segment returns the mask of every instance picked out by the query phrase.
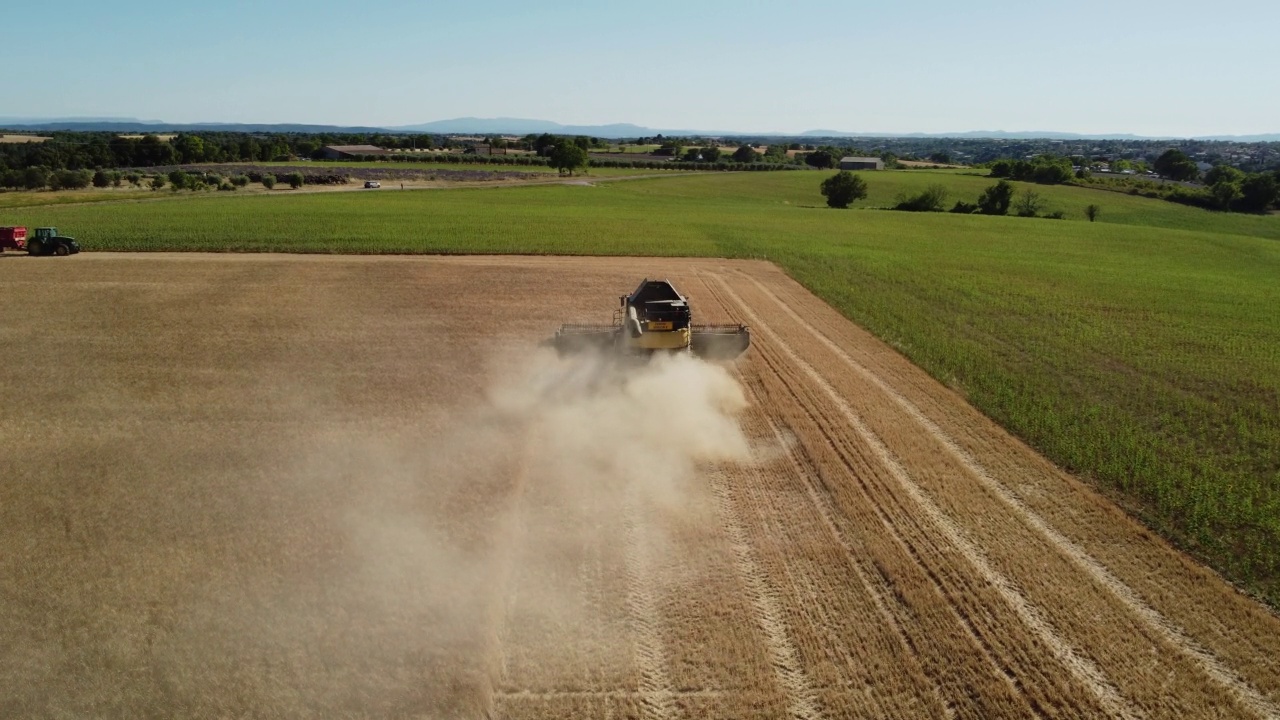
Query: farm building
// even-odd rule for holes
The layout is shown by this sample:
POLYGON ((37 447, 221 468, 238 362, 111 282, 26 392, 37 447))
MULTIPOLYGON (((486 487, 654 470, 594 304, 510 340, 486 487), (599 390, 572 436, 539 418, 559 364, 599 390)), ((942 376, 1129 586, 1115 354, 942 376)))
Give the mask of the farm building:
POLYGON ((371 145, 346 145, 342 146, 326 146, 320 149, 324 159, 332 160, 349 159, 361 156, 375 155, 384 156, 392 154, 390 151, 371 145))
POLYGON ((883 170, 884 164, 880 158, 872 157, 859 157, 849 156, 841 158, 839 165, 839 170, 883 170))

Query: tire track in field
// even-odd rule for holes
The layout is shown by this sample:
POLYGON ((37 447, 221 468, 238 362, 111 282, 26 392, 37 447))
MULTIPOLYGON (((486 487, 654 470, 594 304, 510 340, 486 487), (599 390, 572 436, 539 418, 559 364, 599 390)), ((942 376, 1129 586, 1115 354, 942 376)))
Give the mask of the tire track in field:
POLYGON ((753 277, 742 274, 763 294, 775 303, 797 324, 818 340, 858 374, 885 394, 940 444, 974 477, 1029 527, 1046 539, 1055 549, 1115 597, 1125 608, 1155 631, 1156 635, 1191 659, 1200 670, 1250 711, 1263 718, 1280 718, 1280 707, 1270 701, 1259 691, 1224 665, 1219 658, 1192 638, 1181 628, 1143 600, 1136 592, 1080 546, 1053 527, 987 470, 980 462, 907 398, 851 356, 842 348, 804 319, 769 289, 753 277))
MULTIPOLYGON (((784 454, 800 481, 828 536, 841 550, 859 583, 870 599, 883 626, 889 628, 893 637, 919 670, 919 651, 909 639, 896 615, 891 612, 884 596, 884 588, 873 583, 865 571, 847 535, 837 524, 838 511, 833 508, 829 500, 817 490, 811 473, 788 447, 784 454)), ((955 718, 955 707, 947 701, 937 683, 931 683, 931 693, 946 717, 955 718)), ((781 430, 767 414, 761 412, 761 418, 779 448, 787 448, 788 443, 781 430)), ((758 400, 758 395, 753 391, 748 392, 758 400)))
POLYGON ((764 632, 768 651, 776 680, 786 695, 790 717, 800 720, 816 720, 822 717, 816 693, 800 663, 798 653, 789 635, 782 610, 782 602, 754 558, 738 512, 729 491, 724 471, 715 471, 709 479, 721 519, 721 525, 728 536, 738 575, 744 585, 753 608, 757 623, 764 632))
MULTIPOLYGON (((873 490, 864 482, 858 481, 862 497, 888 541, 902 554, 902 561, 913 565, 927 584, 944 600, 947 613, 967 642, 968 648, 981 657, 994 677, 998 678, 1012 695, 1023 699, 1028 705, 1024 712, 1035 717, 1044 717, 1040 703, 1032 699, 1015 679, 1016 675, 1001 654, 975 625, 970 612, 958 606, 935 569, 923 558, 929 548, 920 548, 903 534, 897 523, 880 505, 873 490)), ((854 547, 859 543, 851 537, 847 527, 852 521, 839 509, 810 464, 797 459, 789 449, 786 454, 800 476, 812 503, 819 511, 832 536, 844 552, 863 585, 875 599, 881 615, 893 630, 901 646, 922 665, 921 659, 927 657, 890 607, 888 597, 899 593, 879 562, 874 561, 864 569, 863 553, 856 553, 854 547)), ((798 407, 808 404, 783 377, 784 373, 767 357, 769 353, 761 349, 761 356, 798 407)), ((947 717, 955 717, 957 709, 939 683, 933 682, 932 691, 947 717)), ((813 410, 804 410, 829 446, 840 448, 841 440, 826 431, 823 421, 813 410)), ((766 417, 776 442, 785 447, 787 443, 779 427, 766 417)), ((837 449, 841 462, 857 482, 857 474, 842 451, 837 449)), ((936 664, 929 663, 937 673, 936 664)))
MULTIPOLYGON (((643 699, 643 693, 627 690, 601 690, 579 691, 570 690, 540 691, 520 690, 499 693, 504 699, 543 702, 564 699, 593 700, 598 699, 643 699)), ((726 690, 680 690, 672 693, 673 698, 706 698, 717 699, 729 694, 726 690)))
MULTIPOLYGON (((851 538, 847 526, 850 521, 836 506, 810 463, 800 460, 778 426, 766 411, 759 415, 777 447, 785 449, 785 455, 829 537, 842 552, 849 567, 872 602, 874 610, 915 669, 928 679, 929 692, 945 717, 954 718, 957 714, 957 705, 949 700, 940 683, 923 670, 922 651, 906 630, 886 598, 897 593, 877 562, 866 568, 865 552, 855 552, 857 541, 851 538)), ((947 611, 973 649, 985 660, 994 677, 998 678, 1012 695, 1024 699, 1026 713, 1036 717, 1044 717, 1042 706, 1021 688, 1013 672, 1003 660, 999 652, 974 625, 970 615, 952 602, 947 602, 947 611)), ((895 522, 879 506, 872 491, 862 483, 862 493, 887 538, 920 573, 943 599, 949 594, 940 579, 921 557, 920 552, 900 531, 895 522)), ((770 358, 771 353, 757 346, 758 357, 767 367, 766 374, 774 376, 799 408, 805 408, 807 403, 786 380, 783 367, 770 358)), ((821 419, 811 410, 803 410, 834 449, 842 443, 827 432, 821 419)), ((736 315, 720 294, 702 277, 698 277, 707 291, 730 315, 736 315)), ((743 382, 744 389, 754 401, 750 405, 761 408, 760 393, 749 383, 743 382)), ((856 477, 856 472, 843 457, 842 462, 856 477)))
MULTIPOLYGON (((761 413, 761 417, 777 447, 786 449, 784 453, 829 536, 840 549, 864 590, 872 600, 877 614, 916 668, 922 670, 928 663, 923 662, 925 655, 918 643, 904 627, 887 598, 896 595, 897 591, 878 563, 867 564, 864 552, 854 551, 860 543, 851 536, 847 526, 851 521, 835 504, 811 463, 799 459, 779 427, 768 413, 761 413)), ((966 639, 969 647, 984 659, 991 672, 1012 695, 1026 702, 1025 711, 1029 716, 1044 717, 1044 706, 1023 689, 1001 654, 975 625, 970 613, 949 600, 946 611, 966 639)), ((937 574, 921 557, 921 550, 902 533, 894 520, 879 505, 872 490, 861 482, 861 493, 886 536, 908 562, 912 563, 942 599, 950 594, 937 574)), ((769 351, 757 346, 758 358, 768 368, 766 374, 774 376, 799 409, 809 405, 786 380, 785 361, 780 358, 775 363, 769 351)), ((956 717, 958 707, 947 695, 939 681, 928 673, 921 673, 929 679, 930 693, 946 718, 956 717)), ((804 409, 806 414, 831 447, 838 448, 843 443, 827 431, 821 418, 811 409, 804 409)), ((717 290, 700 277, 705 289, 730 315, 737 315, 717 290)), ((760 394, 750 383, 743 383, 746 390, 753 399, 752 406, 760 406, 760 394)), ((842 463, 856 478, 857 473, 838 450, 842 463)))
POLYGON ((490 713, 494 712, 510 681, 509 654, 511 617, 518 600, 518 589, 516 579, 517 558, 521 554, 527 532, 523 507, 525 490, 530 475, 532 439, 533 428, 525 427, 519 446, 520 450, 504 517, 499 526, 499 538, 503 539, 496 551, 496 573, 497 585, 501 591, 491 610, 491 628, 490 645, 494 666, 490 672, 494 687, 486 701, 490 713))
POLYGON ((674 716, 674 692, 666 667, 666 654, 660 631, 659 596, 655 588, 652 550, 645 520, 647 514, 641 502, 637 502, 634 489, 628 488, 624 502, 626 551, 625 568, 634 638, 634 653, 641 676, 639 682, 641 701, 644 716, 656 720, 665 720, 674 716))
POLYGON ((713 276, 726 295, 738 306, 755 329, 760 330, 800 370, 826 394, 880 463, 943 536, 1005 601, 1018 617, 1050 650, 1058 661, 1089 691, 1104 710, 1114 718, 1141 718, 1143 714, 1124 698, 1106 675, 1092 660, 1079 654, 1059 633, 1045 617, 1041 610, 1024 597, 1015 584, 993 567, 984 554, 964 533, 960 527, 936 505, 910 476, 907 470, 847 402, 814 367, 798 356, 732 289, 720 276, 713 276))

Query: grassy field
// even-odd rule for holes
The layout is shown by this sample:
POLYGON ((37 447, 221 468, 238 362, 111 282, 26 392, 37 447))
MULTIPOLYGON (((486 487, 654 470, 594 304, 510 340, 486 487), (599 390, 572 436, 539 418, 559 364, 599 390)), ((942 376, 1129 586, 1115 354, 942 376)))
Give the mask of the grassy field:
MULTIPOLYGON (((558 170, 546 166, 526 165, 508 165, 496 163, 473 164, 463 163, 409 162, 361 161, 308 161, 304 164, 310 167, 339 168, 375 168, 392 170, 401 169, 414 169, 437 170, 441 169, 464 170, 473 170, 477 169, 507 172, 520 172, 558 175, 558 170)), ((594 167, 586 169, 586 175, 611 177, 664 172, 673 173, 686 173, 690 171, 668 170, 654 170, 642 168, 608 168, 594 167)), ((295 162, 264 162, 243 165, 296 167, 301 163, 295 162)), ((231 173, 238 164, 229 163, 224 165, 231 173)))
POLYGON ((121 200, 135 200, 156 198, 157 194, 148 189, 126 185, 120 188, 106 189, 96 189, 77 191, 16 191, 0 193, 0 210, 14 208, 82 203, 90 203, 121 200))
MULTIPOLYGON (((87 250, 216 250, 379 253, 388 252, 593 254, 751 257, 770 259, 852 319, 880 336, 1056 462, 1095 480, 1152 525, 1274 603, 1280 603, 1280 293, 1280 218, 1219 214, 1139 197, 1071 187, 1035 187, 1068 221, 822 208, 817 186, 823 175, 812 173, 744 173, 666 178, 586 187, 557 186, 400 193, 237 197, 198 196, 182 202, 12 208, 4 224, 55 225, 80 238, 87 250), (1082 209, 1093 202, 1103 207, 1099 223, 1084 222, 1082 209)), ((956 199, 972 200, 992 180, 962 173, 911 171, 865 174, 872 190, 863 207, 886 207, 900 194, 942 182, 956 199)))
POLYGON ((18 134, 0 134, 0 143, 38 143, 52 139, 48 137, 18 134))

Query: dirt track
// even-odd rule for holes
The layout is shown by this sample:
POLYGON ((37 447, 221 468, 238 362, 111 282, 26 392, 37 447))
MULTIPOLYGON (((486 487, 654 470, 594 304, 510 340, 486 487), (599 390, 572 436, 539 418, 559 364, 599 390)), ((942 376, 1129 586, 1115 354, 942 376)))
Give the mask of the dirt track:
MULTIPOLYGON (((161 716, 824 717, 984 718, 1065 717, 1280 717, 1280 621, 1014 440, 947 390, 766 263, 668 259, 398 258, 87 254, 66 259, 0 258, 0 405, 0 717, 161 716), (718 459, 696 436, 720 415, 665 419, 649 402, 721 377, 678 366, 611 406, 565 388, 565 367, 535 345, 562 321, 600 321, 643 274, 668 277, 690 296, 699 321, 742 320, 753 327, 753 348, 730 372, 742 387, 744 453, 718 459), (527 363, 547 371, 531 385, 527 363)), ((697 411, 733 413, 733 388, 720 388, 697 411)))

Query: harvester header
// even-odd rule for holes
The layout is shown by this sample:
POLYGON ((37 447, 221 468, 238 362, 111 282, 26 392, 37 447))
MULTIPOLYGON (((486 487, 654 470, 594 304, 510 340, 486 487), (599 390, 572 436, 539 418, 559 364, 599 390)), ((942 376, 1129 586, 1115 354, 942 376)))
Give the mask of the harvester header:
POLYGON ((658 352, 689 352, 708 359, 722 360, 735 358, 747 349, 750 343, 749 329, 743 324, 694 324, 690 305, 668 280, 644 279, 630 295, 621 295, 611 324, 565 324, 557 332, 553 343, 562 354, 589 349, 611 350, 624 355, 640 355, 658 352))

